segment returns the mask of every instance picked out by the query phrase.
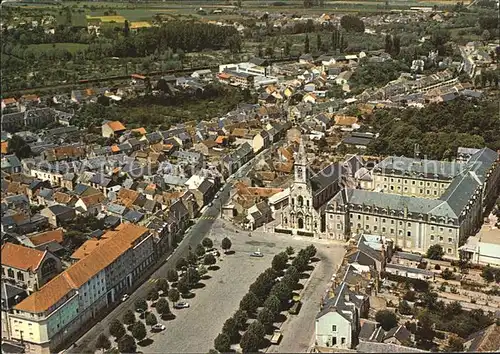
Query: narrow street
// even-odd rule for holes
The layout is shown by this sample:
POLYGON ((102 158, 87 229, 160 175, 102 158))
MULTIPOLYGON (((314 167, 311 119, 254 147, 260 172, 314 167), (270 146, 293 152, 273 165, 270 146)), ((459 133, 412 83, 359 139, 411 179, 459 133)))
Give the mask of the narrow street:
MULTIPOLYGON (((142 284, 132 293, 127 301, 120 304, 95 326, 91 328, 81 337, 76 342, 76 348, 69 348, 69 352, 76 353, 82 352, 84 348, 93 348, 93 343, 100 333, 106 333, 111 322, 115 319, 121 319, 124 313, 133 308, 136 300, 141 298, 145 298, 155 285, 147 280, 166 277, 167 271, 175 267, 176 262, 181 258, 187 256, 190 245, 193 250, 204 238, 208 236, 213 224, 220 214, 220 209, 222 205, 228 201, 229 196, 232 185, 233 178, 229 177, 221 192, 219 194, 219 198, 214 201, 212 206, 208 207, 204 214, 199 217, 196 222, 186 234, 175 250, 168 256, 165 262, 142 284)), ((270 154, 272 147, 263 151, 236 172, 235 176, 239 178, 247 175, 261 157, 270 154)), ((272 146, 275 147, 280 143, 277 143, 272 146)))

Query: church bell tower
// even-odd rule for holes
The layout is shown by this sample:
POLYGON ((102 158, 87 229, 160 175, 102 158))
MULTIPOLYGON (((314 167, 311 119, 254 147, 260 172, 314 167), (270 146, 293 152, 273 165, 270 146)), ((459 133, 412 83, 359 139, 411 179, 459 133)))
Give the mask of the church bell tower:
POLYGON ((308 172, 308 168, 307 157, 304 146, 302 138, 301 138, 298 151, 294 163, 294 170, 295 174, 294 183, 300 183, 307 184, 309 179, 308 172))

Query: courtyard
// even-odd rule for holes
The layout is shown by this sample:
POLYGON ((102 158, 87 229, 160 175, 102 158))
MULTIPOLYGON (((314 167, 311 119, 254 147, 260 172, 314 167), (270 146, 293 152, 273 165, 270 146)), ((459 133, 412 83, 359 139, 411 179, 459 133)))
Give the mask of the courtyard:
POLYGON ((249 285, 267 268, 271 266, 272 257, 291 245, 296 251, 313 243, 318 250, 317 257, 321 260, 316 263, 309 279, 301 281, 307 286, 302 292, 303 307, 297 316, 288 316, 282 327, 283 337, 279 346, 272 346, 268 351, 304 351, 310 346, 314 329, 314 318, 318 310, 320 299, 324 293, 331 277, 335 273, 344 254, 343 245, 304 237, 295 237, 255 231, 249 237, 249 232, 238 230, 228 222, 218 219, 213 225, 209 237, 213 239, 215 247, 220 247, 221 238, 229 237, 232 242, 231 254, 225 255, 216 263, 219 269, 209 271, 210 278, 201 281, 201 285, 193 291, 194 297, 186 300, 190 303, 190 308, 181 310, 171 309, 176 318, 169 321, 159 321, 166 326, 166 330, 158 333, 151 333, 147 336, 153 341, 147 346, 137 348, 144 353, 187 352, 207 352, 212 348, 215 337, 221 332, 224 321, 236 311, 243 296, 247 293, 249 285), (261 258, 250 257, 250 253, 259 250, 265 255, 261 258))

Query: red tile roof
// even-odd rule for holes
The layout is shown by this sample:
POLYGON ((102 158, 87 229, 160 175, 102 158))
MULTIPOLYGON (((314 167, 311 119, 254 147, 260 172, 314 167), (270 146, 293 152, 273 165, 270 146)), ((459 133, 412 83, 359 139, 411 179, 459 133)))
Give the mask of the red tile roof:
POLYGON ((132 224, 120 224, 115 231, 108 231, 102 238, 109 238, 109 240, 100 244, 91 252, 76 263, 50 281, 36 292, 31 295, 15 306, 16 310, 24 311, 32 313, 40 313, 46 311, 73 290, 77 290, 84 284, 101 271, 111 264, 130 248, 134 242, 148 232, 148 228, 132 224))
POLYGON ((10 243, 5 243, 1 249, 1 264, 10 267, 26 271, 36 271, 40 265, 40 261, 41 262, 46 252, 44 252, 23 246, 10 243))

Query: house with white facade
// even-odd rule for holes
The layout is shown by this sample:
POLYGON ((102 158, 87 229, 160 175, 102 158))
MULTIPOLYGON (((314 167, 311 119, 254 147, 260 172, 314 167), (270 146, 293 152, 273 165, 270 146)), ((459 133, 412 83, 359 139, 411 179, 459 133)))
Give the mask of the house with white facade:
POLYGON ((360 316, 366 316, 369 306, 368 298, 363 295, 359 295, 351 291, 348 287, 346 283, 342 283, 326 296, 323 302, 320 312, 316 315, 315 332, 315 337, 316 345, 322 347, 341 349, 352 349, 357 345, 360 326, 360 316))

